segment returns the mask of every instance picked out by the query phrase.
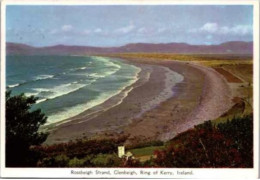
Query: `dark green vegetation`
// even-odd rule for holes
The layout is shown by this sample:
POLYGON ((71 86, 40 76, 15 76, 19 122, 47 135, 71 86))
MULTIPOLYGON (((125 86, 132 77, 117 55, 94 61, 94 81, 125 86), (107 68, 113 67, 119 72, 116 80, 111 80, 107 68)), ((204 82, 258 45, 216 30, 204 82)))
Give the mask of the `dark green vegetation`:
POLYGON ((122 136, 117 138, 112 139, 90 140, 81 139, 74 142, 65 143, 48 146, 42 146, 34 147, 34 150, 41 154, 41 158, 38 162, 37 166, 42 167, 121 167, 136 166, 138 161, 132 160, 127 162, 123 159, 120 159, 117 155, 117 147, 125 142, 127 138, 126 136, 122 136))
POLYGON ((11 97, 11 91, 6 92, 6 167, 16 167, 33 166, 37 163, 37 158, 39 158, 38 154, 34 151, 29 148, 34 145, 39 145, 45 141, 47 137, 47 134, 38 132, 39 127, 46 122, 47 117, 41 113, 41 110, 30 111, 31 106, 36 102, 37 98, 33 97, 27 97, 23 94, 16 96, 11 97))
POLYGON ((213 121, 208 121, 180 134, 171 140, 165 143, 158 141, 126 147, 126 152, 129 151, 133 153, 135 158, 119 158, 117 155, 117 147, 124 144, 127 140, 127 136, 118 136, 117 138, 103 139, 81 139, 73 142, 51 145, 39 145, 45 140, 47 135, 38 132, 39 126, 45 123, 46 117, 42 114, 40 110, 30 111, 31 105, 35 103, 36 98, 22 95, 10 97, 10 92, 7 92, 6 113, 6 128, 7 132, 6 136, 6 162, 8 167, 103 167, 195 167, 199 168, 206 167, 221 167, 238 168, 236 167, 246 168, 253 167, 253 114, 242 115, 223 122, 217 123, 213 121))
POLYGON ((155 154, 156 155, 155 164, 161 167, 219 167, 227 167, 231 168, 236 167, 253 167, 253 114, 242 117, 236 118, 229 120, 225 123, 221 123, 216 126, 210 120, 204 123, 179 135, 169 142, 167 148, 161 151, 156 151, 155 154))
POLYGON ((131 147, 127 147, 126 153, 128 150, 134 154, 135 159, 126 160, 117 157, 117 146, 124 144, 127 138, 126 136, 119 137, 115 139, 91 140, 80 140, 73 142, 48 146, 42 146, 34 147, 35 152, 41 153, 41 159, 39 160, 37 165, 41 167, 194 167, 198 168, 205 167, 225 167, 234 168, 253 167, 253 114, 242 117, 234 118, 224 123, 220 123, 216 125, 209 121, 199 125, 194 128, 180 134, 173 139, 163 144, 162 142, 156 146, 153 145, 154 143, 145 147, 141 146, 133 149, 131 147))

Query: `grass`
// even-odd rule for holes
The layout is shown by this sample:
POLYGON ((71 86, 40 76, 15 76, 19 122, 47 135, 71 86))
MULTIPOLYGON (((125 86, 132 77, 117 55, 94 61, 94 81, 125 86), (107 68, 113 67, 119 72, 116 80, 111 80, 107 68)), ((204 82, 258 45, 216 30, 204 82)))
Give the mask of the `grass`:
POLYGON ((174 60, 191 62, 195 62, 200 63, 207 66, 231 65, 245 64, 252 65, 253 63, 253 59, 252 55, 236 54, 180 54, 160 53, 121 53, 117 54, 109 54, 105 56, 108 56, 126 58, 139 58, 146 59, 167 60, 174 60))
POLYGON ((233 65, 229 64, 222 66, 223 69, 227 71, 228 71, 244 81, 252 84, 253 78, 253 65, 252 63, 250 64, 241 64, 233 65))
POLYGON ((235 118, 239 118, 244 116, 247 115, 251 114, 253 111, 253 110, 250 104, 246 103, 245 101, 241 99, 241 102, 245 102, 244 103, 245 106, 243 108, 241 103, 236 103, 231 109, 221 116, 220 117, 213 120, 212 119, 212 123, 216 124, 216 125, 220 123, 224 123, 231 119, 235 118))
POLYGON ((214 69, 225 77, 228 82, 235 83, 242 83, 244 82, 233 74, 228 71, 227 71, 220 67, 214 67, 214 69))
POLYGON ((128 150, 133 153, 135 157, 144 156, 148 156, 148 155, 152 156, 154 151, 156 150, 160 150, 166 147, 164 146, 150 146, 148 147, 140 148, 132 149, 128 150))
POLYGON ((119 54, 115 54, 114 56, 125 58, 136 58, 153 59, 162 60, 160 59, 184 61, 199 63, 203 65, 213 67, 221 65, 226 65, 226 64, 230 65, 230 64, 234 65, 241 64, 252 64, 252 56, 250 55, 245 55, 225 54, 179 54, 159 53, 123 53, 119 54))
POLYGON ((141 148, 130 149, 129 151, 133 153, 134 157, 135 157, 141 162, 145 162, 150 160, 150 159, 155 157, 154 155, 154 151, 157 150, 162 150, 166 147, 164 145, 162 146, 149 146, 141 148))
POLYGON ((200 61, 194 61, 192 62, 198 63, 205 66, 212 67, 216 67, 226 65, 241 65, 239 64, 248 65, 252 65, 252 60, 202 60, 200 61))
POLYGON ((135 57, 144 58, 149 58, 166 59, 185 60, 193 61, 196 60, 232 60, 252 60, 252 56, 250 55, 244 55, 226 54, 182 54, 164 53, 121 53, 115 55, 127 57, 132 57, 137 58, 135 57))

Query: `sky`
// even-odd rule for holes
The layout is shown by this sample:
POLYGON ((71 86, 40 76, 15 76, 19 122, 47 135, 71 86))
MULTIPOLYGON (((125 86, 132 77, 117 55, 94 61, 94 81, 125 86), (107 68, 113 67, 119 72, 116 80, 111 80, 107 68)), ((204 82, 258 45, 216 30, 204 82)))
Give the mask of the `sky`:
POLYGON ((6 41, 11 42, 22 43, 38 47, 62 44, 67 45, 80 45, 106 47, 120 46, 130 43, 160 43, 181 42, 191 44, 219 44, 228 41, 253 41, 253 6, 249 5, 159 5, 100 5, 70 6, 30 5, 8 5, 6 8, 6 41))

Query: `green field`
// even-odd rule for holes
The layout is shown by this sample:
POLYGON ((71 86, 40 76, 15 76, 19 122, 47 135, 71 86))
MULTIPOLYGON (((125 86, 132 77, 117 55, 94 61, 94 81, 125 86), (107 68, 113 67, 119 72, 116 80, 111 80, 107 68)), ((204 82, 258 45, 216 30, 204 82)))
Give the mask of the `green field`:
POLYGON ((151 146, 149 147, 139 148, 128 150, 133 153, 135 157, 143 156, 147 156, 148 155, 152 156, 155 150, 160 150, 166 147, 164 146, 151 146))

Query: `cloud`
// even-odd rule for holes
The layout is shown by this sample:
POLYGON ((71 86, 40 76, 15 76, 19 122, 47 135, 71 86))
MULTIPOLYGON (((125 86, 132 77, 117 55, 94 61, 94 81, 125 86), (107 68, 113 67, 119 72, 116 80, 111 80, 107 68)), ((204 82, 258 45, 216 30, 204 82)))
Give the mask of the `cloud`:
POLYGON ((168 28, 162 27, 158 29, 158 33, 162 33, 168 30, 166 29, 168 28))
POLYGON ((92 33, 93 32, 95 32, 88 29, 82 30, 77 29, 70 25, 64 25, 60 27, 61 28, 49 30, 49 34, 54 35, 68 36, 79 35, 88 35, 92 33))
POLYGON ((252 26, 246 25, 238 25, 236 26, 235 26, 229 30, 232 32, 232 33, 246 35, 247 34, 251 34, 253 31, 252 26))
POLYGON ((63 25, 61 28, 62 31, 67 32, 71 31, 73 29, 72 25, 63 25))
POLYGON ((124 27, 119 28, 114 31, 117 33, 126 34, 134 30, 135 28, 136 27, 132 24, 134 23, 130 23, 130 24, 124 27))
POLYGON ((225 26, 220 26, 216 23, 205 23, 202 27, 198 28, 196 28, 188 30, 189 33, 208 33, 218 35, 235 35, 242 36, 252 34, 253 30, 252 26, 250 25, 236 25, 231 27, 225 26))
POLYGON ((148 30, 144 27, 142 27, 138 29, 137 32, 143 34, 141 33, 146 33, 147 31, 148 30))
POLYGON ((101 33, 102 31, 102 29, 101 28, 97 28, 93 31, 96 33, 101 33))
POLYGON ((224 27, 219 28, 219 33, 222 34, 226 34, 230 33, 230 28, 226 26, 222 26, 224 27))
POLYGON ((70 34, 73 30, 74 29, 72 25, 65 25, 61 26, 61 27, 57 29, 53 29, 48 32, 53 35, 59 34, 63 33, 62 34, 70 32, 70 34))
POLYGON ((198 30, 208 32, 210 33, 213 33, 217 31, 218 29, 218 24, 216 23, 207 23, 205 24, 198 30))
POLYGON ((242 35, 248 35, 253 33, 253 29, 252 26, 248 25, 235 25, 237 26, 230 27, 224 26, 219 28, 218 30, 219 32, 217 33, 224 34, 232 34, 244 36, 242 35))
POLYGON ((151 35, 149 36, 154 35, 158 35, 167 31, 168 31, 170 30, 164 27, 155 28, 153 27, 142 27, 138 29, 137 32, 138 33, 145 36, 151 35))

